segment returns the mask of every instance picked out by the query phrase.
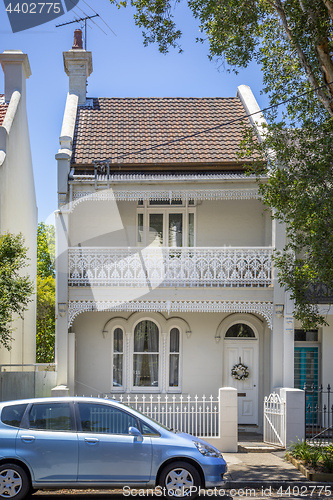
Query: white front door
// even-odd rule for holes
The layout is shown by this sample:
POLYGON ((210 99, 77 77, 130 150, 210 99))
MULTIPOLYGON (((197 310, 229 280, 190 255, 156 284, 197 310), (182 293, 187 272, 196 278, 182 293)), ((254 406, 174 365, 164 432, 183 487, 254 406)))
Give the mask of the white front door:
POLYGON ((258 367, 258 339, 239 340, 224 340, 224 376, 223 385, 226 387, 233 387, 237 389, 238 393, 238 424, 258 424, 258 376, 259 372, 258 367), (247 366, 249 371, 249 375, 247 379, 243 380, 236 380, 232 377, 231 372, 233 367, 240 362, 247 366))

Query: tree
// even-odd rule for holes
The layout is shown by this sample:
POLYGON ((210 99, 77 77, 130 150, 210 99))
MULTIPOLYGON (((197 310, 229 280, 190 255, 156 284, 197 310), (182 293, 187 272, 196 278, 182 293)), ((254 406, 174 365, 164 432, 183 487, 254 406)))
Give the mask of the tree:
POLYGON ((24 240, 22 234, 16 235, 7 233, 0 236, 0 288, 1 292, 0 297, 0 342, 7 350, 11 350, 12 333, 14 330, 13 323, 16 314, 22 318, 28 304, 31 300, 31 296, 34 290, 33 282, 26 276, 22 276, 22 270, 28 266, 27 257, 27 249, 24 245, 24 240))
POLYGON ((37 326, 36 349, 36 360, 40 363, 48 363, 54 361, 55 325, 55 269, 54 265, 55 247, 55 235, 54 226, 39 223, 37 231, 37 326))
MULTIPOLYGON (((260 152, 260 159, 251 169, 257 173, 262 198, 278 220, 285 223, 289 240, 284 250, 275 256, 275 262, 279 270, 279 282, 290 291, 295 303, 295 317, 301 320, 304 327, 309 328, 326 322, 318 312, 314 284, 323 284, 325 290, 333 291, 333 185, 332 181, 333 117, 333 1, 327 0, 187 0, 194 17, 198 19, 203 36, 200 41, 208 41, 210 59, 220 59, 227 69, 236 71, 255 60, 262 69, 264 85, 263 93, 267 94, 271 107, 288 98, 288 103, 282 108, 273 107, 266 115, 265 142, 259 143, 251 133, 244 131, 243 152, 245 156, 256 150, 260 152), (262 176, 268 177, 263 183, 262 176)), ((134 17, 137 25, 143 28, 144 43, 157 42, 161 52, 166 53, 170 47, 180 47, 181 32, 176 26, 169 0, 131 0, 131 5, 137 10, 134 17)), ((127 3, 110 0, 120 6, 127 3)))

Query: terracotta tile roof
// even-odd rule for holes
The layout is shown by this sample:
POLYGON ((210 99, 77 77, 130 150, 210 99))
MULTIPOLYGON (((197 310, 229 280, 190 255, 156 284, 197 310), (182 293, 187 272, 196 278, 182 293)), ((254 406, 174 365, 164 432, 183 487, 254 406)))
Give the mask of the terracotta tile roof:
POLYGON ((4 95, 2 94, 0 94, 0 126, 2 125, 4 118, 5 117, 8 106, 8 104, 4 102, 4 95))
POLYGON ((209 132, 140 153, 138 151, 190 135, 244 116, 245 112, 240 100, 236 98, 95 98, 91 107, 87 106, 79 107, 77 116, 73 148, 72 165, 88 165, 99 159, 113 158, 112 163, 136 167, 146 165, 154 168, 177 167, 212 165, 228 166, 238 163, 237 153, 242 135, 242 122, 233 123, 209 132))

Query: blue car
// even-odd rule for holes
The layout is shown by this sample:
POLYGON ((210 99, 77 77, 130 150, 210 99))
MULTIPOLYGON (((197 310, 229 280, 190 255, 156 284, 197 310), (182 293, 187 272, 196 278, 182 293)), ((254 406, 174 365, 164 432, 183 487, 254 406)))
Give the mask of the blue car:
POLYGON ((159 488, 160 495, 193 498, 199 493, 200 488, 222 487, 227 464, 218 450, 202 440, 188 434, 171 431, 140 413, 118 402, 105 399, 76 397, 72 398, 46 398, 1 402, 0 407, 0 497, 18 500, 37 489, 82 488, 123 488, 124 495, 130 496, 130 488, 159 488))

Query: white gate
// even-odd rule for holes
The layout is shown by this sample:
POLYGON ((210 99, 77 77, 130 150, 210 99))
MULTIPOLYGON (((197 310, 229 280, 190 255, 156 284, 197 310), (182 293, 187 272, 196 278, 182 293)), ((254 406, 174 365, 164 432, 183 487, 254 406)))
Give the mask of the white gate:
POLYGON ((286 443, 286 421, 285 402, 281 400, 280 396, 276 393, 272 393, 267 397, 265 397, 264 402, 264 434, 263 438, 264 442, 278 446, 285 447, 286 443))

